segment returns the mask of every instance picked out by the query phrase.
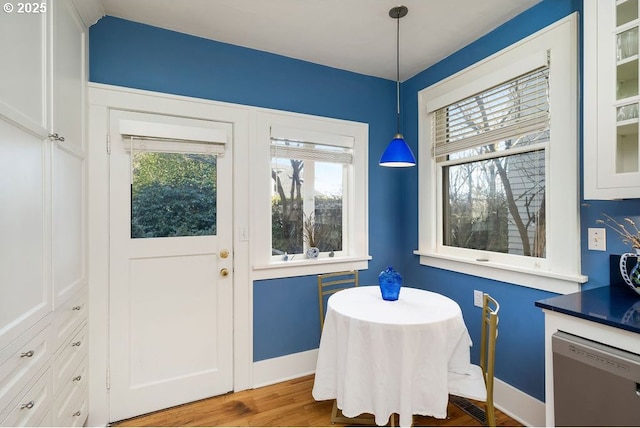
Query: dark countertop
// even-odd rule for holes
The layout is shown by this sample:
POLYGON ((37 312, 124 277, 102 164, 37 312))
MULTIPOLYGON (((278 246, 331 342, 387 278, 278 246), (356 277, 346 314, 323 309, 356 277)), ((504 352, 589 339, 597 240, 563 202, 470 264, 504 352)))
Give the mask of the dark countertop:
POLYGON ((534 304, 541 308, 573 316, 594 322, 634 332, 640 334, 640 295, 631 290, 626 284, 601 287, 566 295, 562 295, 538 301, 534 304))
MULTIPOLYGON (((618 264, 620 255, 610 255, 610 285, 566 295, 562 295, 538 301, 534 304, 538 307, 573 316, 594 322, 634 332, 640 334, 640 295, 633 291, 623 280, 619 272, 618 264)), ((633 262, 628 264, 633 266, 633 262)))

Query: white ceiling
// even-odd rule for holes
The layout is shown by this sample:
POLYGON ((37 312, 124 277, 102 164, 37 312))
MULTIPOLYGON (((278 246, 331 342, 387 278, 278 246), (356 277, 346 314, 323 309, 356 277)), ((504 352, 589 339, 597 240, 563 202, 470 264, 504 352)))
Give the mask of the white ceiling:
POLYGON ((106 14, 205 38, 278 54, 363 74, 396 80, 396 20, 389 16, 389 9, 404 4, 409 10, 408 15, 400 20, 400 80, 404 81, 480 37, 541 0, 101 0, 106 14))

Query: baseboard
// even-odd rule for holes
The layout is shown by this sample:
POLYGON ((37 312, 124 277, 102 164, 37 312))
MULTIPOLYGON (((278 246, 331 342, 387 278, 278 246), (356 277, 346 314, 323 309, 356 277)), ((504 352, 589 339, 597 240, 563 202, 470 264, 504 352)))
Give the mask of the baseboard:
MULTIPOLYGON (((318 349, 283 356, 253 363, 253 387, 256 388, 273 384, 308 375, 315 372, 318 349)), ((545 426, 545 403, 496 378, 494 385, 494 403, 497 408, 526 426, 545 426)))
POLYGON ((524 425, 537 427, 546 425, 545 407, 545 403, 496 378, 494 382, 494 404, 496 408, 515 419, 524 425))
POLYGON ((278 357, 253 363, 253 387, 256 388, 304 376, 315 373, 318 349, 315 349, 307 351, 278 357))

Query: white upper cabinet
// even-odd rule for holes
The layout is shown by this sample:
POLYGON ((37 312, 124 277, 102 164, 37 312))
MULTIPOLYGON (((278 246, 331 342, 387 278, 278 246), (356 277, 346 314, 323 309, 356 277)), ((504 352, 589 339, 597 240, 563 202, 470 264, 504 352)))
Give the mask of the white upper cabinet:
POLYGON ((86 60, 86 30, 83 23, 75 10, 71 0, 57 0, 52 12, 54 21, 52 38, 53 42, 52 49, 52 120, 51 133, 58 134, 58 138, 64 138, 63 144, 74 150, 83 150, 82 146, 84 129, 82 125, 85 121, 78 119, 84 117, 85 112, 86 60))
POLYGON ((18 3, 8 2, 5 6, 5 10, 0 15, 0 50, 2 54, 0 80, 0 114, 10 120, 19 123, 23 126, 44 135, 47 128, 46 104, 48 90, 47 47, 46 43, 48 28, 48 15, 46 10, 50 5, 47 1, 43 1, 37 5, 45 10, 35 12, 30 8, 31 14, 19 9, 18 3))
POLYGON ((639 65, 639 25, 638 0, 600 0, 584 2, 584 191, 584 199, 609 199, 640 198, 640 158, 638 125, 640 96, 638 91, 639 65))

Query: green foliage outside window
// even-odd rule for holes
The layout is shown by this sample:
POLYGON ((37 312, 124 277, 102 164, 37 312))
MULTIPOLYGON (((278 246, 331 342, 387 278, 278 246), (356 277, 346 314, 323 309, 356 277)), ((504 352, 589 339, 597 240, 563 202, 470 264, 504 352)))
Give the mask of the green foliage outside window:
POLYGON ((216 201, 216 156, 189 154, 145 152, 134 152, 133 157, 133 182, 131 192, 131 238, 138 238, 208 235, 215 235, 217 210, 216 201))

